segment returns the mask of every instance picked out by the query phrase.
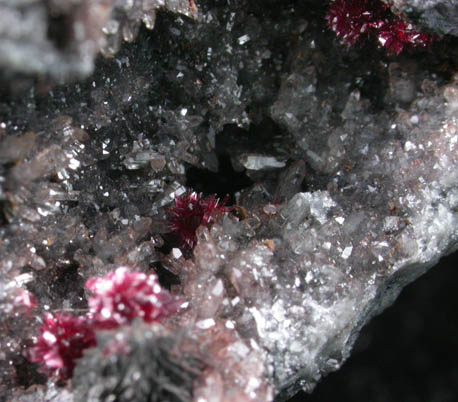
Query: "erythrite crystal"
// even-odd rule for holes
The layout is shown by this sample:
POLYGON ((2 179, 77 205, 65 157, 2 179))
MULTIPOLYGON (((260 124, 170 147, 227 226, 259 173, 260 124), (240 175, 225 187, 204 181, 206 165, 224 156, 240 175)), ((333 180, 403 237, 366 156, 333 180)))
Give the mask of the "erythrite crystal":
POLYGON ((70 377, 75 366, 75 360, 81 357, 85 349, 96 345, 95 333, 89 321, 84 317, 76 317, 66 313, 54 314, 49 313, 45 315, 43 324, 40 330, 40 335, 28 352, 29 361, 39 363, 43 372, 49 375, 56 375, 61 379, 66 379, 70 377))
POLYGON ((138 316, 148 323, 160 320, 178 310, 181 301, 162 289, 155 274, 146 275, 140 272, 132 272, 123 266, 102 278, 92 278, 87 281, 85 286, 94 294, 88 300, 91 318, 97 328, 110 329, 130 322, 138 316))
POLYGON ((376 37, 380 46, 389 50, 390 52, 398 54, 407 46, 420 46, 425 47, 431 44, 435 39, 428 35, 415 32, 412 25, 408 24, 392 13, 387 5, 378 0, 336 0, 330 7, 326 18, 328 25, 340 38, 343 44, 354 45, 363 35, 367 36, 372 35, 376 37))
POLYGON ((178 235, 182 244, 182 247, 192 249, 196 241, 196 230, 200 225, 209 226, 213 224, 215 215, 229 210, 225 205, 226 199, 221 202, 214 195, 204 198, 199 194, 195 192, 188 192, 183 195, 175 198, 175 206, 169 209, 169 225, 172 231, 178 235))
POLYGON ((29 292, 25 290, 21 289, 18 293, 16 297, 14 299, 14 305, 17 307, 22 307, 26 309, 26 311, 30 310, 32 308, 36 307, 38 304, 36 299, 34 295, 29 292))

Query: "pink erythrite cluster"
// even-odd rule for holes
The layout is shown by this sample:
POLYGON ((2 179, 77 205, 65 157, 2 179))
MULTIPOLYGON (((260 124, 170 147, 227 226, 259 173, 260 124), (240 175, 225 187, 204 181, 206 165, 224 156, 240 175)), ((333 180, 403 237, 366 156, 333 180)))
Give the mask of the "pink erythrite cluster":
POLYGON ((26 309, 26 311, 38 306, 37 300, 33 294, 25 290, 21 289, 20 289, 13 302, 16 307, 22 307, 26 309))
POLYGON ((28 351, 28 357, 31 362, 39 363, 42 371, 49 375, 55 374, 61 379, 66 379, 70 377, 75 366, 75 360, 81 357, 85 349, 95 346, 96 342, 95 331, 91 324, 86 317, 76 317, 67 313, 61 313, 55 314, 47 313, 44 318, 37 341, 28 351))
POLYGON ((330 7, 326 18, 328 25, 340 38, 342 43, 349 45, 353 45, 363 36, 367 36, 372 35, 376 37, 380 46, 387 49, 391 52, 398 54, 407 46, 420 46, 425 47, 431 44, 435 39, 431 36, 414 31, 412 25, 408 24, 390 11, 389 6, 383 3, 379 0, 335 0, 330 7))
POLYGON ((68 313, 46 314, 37 339, 28 351, 28 357, 31 362, 39 363, 42 371, 49 375, 55 374, 59 379, 66 379, 71 376, 75 365, 75 360, 81 357, 85 349, 96 346, 96 338, 95 331, 102 329, 113 329, 130 322, 138 316, 148 323, 156 321, 168 316, 177 311, 181 305, 181 301, 161 288, 155 274, 146 275, 140 272, 131 272, 127 268, 121 267, 102 278, 90 278, 86 283, 86 287, 94 294, 88 301, 90 309, 89 313, 83 316, 74 316, 68 313))
POLYGON ((140 317, 147 323, 159 320, 177 311, 182 302, 162 289, 155 274, 146 275, 140 272, 131 272, 126 268, 122 267, 102 278, 92 278, 87 281, 85 287, 94 294, 88 301, 92 319, 97 328, 110 329, 129 323, 136 317, 140 317))
POLYGON ((196 242, 196 231, 198 227, 202 225, 209 226, 214 222, 215 215, 229 210, 225 205, 227 198, 221 202, 213 195, 206 198, 195 192, 188 192, 175 198, 175 205, 168 209, 169 215, 169 225, 172 231, 178 235, 183 246, 192 249, 196 242))

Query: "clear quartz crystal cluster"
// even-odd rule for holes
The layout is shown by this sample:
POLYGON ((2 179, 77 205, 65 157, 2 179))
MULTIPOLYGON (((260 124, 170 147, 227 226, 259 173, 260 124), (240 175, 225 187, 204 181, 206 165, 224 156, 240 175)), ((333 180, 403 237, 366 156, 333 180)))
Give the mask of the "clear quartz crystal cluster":
MULTIPOLYGON (((109 40, 119 44, 126 31, 128 40, 111 59, 99 59, 93 76, 64 86, 38 81, 18 97, 4 89, 0 102, 0 395, 13 401, 157 400, 209 402, 286 400, 301 388, 311 391, 322 376, 339 368, 347 358, 362 326, 393 302, 402 289, 457 245, 458 74, 453 68, 457 50, 445 39, 438 48, 396 57, 369 47, 346 49, 338 44, 332 32, 324 33, 326 8, 320 1, 243 0, 238 2, 201 0, 196 20, 192 1, 114 1, 109 40), (176 313, 153 322, 129 318, 116 327, 96 328, 94 322, 84 321, 95 333, 81 355, 71 357, 76 369, 66 383, 56 383, 39 373, 40 355, 33 363, 24 358, 49 315, 71 314, 79 324, 95 304, 85 284, 89 278, 111 278, 119 267, 142 278, 153 272, 179 303, 176 313), (195 203, 180 204, 203 191, 203 207, 212 206, 212 217, 195 230, 171 223, 170 210, 178 205, 192 219, 195 203), (173 227, 192 240, 186 253, 173 240, 173 227), (228 194, 227 204, 217 204, 228 194)), ((121 313, 125 305, 123 281, 107 291, 121 313)), ((138 294, 138 306, 145 296, 157 303, 156 291, 138 294)), ((39 21, 26 20, 19 29, 40 28, 39 21)), ((96 2, 70 2, 83 11, 96 2)), ((41 1, 23 2, 24 7, 42 7, 41 1)), ((59 14, 48 22, 59 31, 59 14)), ((11 42, 16 52, 22 52, 24 43, 11 42)), ((64 345, 70 344, 65 334, 57 339, 64 345)), ((106 18, 96 26, 108 30, 106 18)), ((54 68, 65 68, 65 62, 57 60, 54 68)), ((4 46, 4 31, 0 31, 0 46, 4 46)), ((42 49, 38 35, 34 51, 42 49)))
POLYGON ((106 36, 106 42, 102 48, 102 53, 106 56, 113 56, 119 49, 123 41, 130 42, 134 41, 138 34, 142 22, 147 29, 153 29, 155 25, 157 12, 161 8, 174 12, 179 13, 191 18, 197 18, 197 8, 193 0, 113 0, 113 10, 110 18, 101 29, 106 36))

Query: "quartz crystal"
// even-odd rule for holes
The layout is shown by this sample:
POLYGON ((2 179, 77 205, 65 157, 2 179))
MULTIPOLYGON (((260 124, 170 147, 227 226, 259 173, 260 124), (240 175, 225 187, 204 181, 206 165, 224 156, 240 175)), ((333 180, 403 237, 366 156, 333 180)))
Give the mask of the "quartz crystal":
POLYGON ((458 92, 457 51, 452 32, 427 48, 409 48, 401 55, 389 54, 368 43, 348 48, 339 44, 324 18, 331 3, 316 0, 164 1, 155 0, 59 1, 0 1, 0 390, 1 397, 14 401, 129 401, 160 400, 206 402, 285 401, 301 389, 311 393, 319 380, 345 363, 363 326, 395 301, 402 288, 432 267, 441 257, 457 249, 458 242, 458 92), (110 58, 98 57, 92 74, 94 57, 100 50, 110 58))

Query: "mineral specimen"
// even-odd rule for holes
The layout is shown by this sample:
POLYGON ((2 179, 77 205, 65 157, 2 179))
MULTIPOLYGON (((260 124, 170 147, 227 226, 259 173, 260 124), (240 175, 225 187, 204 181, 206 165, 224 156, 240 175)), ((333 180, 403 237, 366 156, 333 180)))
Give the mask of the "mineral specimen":
MULTIPOLYGON (((148 323, 159 321, 178 310, 181 303, 179 299, 174 298, 161 288, 154 274, 146 275, 139 272, 131 272, 126 268, 122 267, 102 278, 90 278, 85 285, 92 295, 88 299, 89 310, 85 315, 74 316, 64 312, 56 314, 47 313, 44 317, 40 330, 40 334, 27 349, 26 353, 30 362, 39 363, 43 372, 63 380, 67 379, 72 376, 76 360, 83 356, 83 351, 96 345, 96 331, 103 329, 112 329, 128 324, 137 317, 148 323)), ((37 304, 26 291, 22 291, 14 300, 15 305, 20 303, 29 309, 37 304)))
MULTIPOLYGON (((457 247, 458 97, 457 48, 448 36, 426 50, 420 47, 396 56, 365 46, 341 47, 326 27, 325 15, 329 4, 316 0, 241 0, 236 2, 202 0, 196 5, 187 1, 46 2, 38 0, 1 3, 6 11, 24 10, 0 25, 0 44, 14 50, 2 53, 0 113, 0 396, 12 401, 147 400, 146 394, 157 400, 232 401, 283 401, 302 388, 310 393, 323 376, 342 367, 363 325, 394 302, 401 289, 457 247), (43 48, 50 38, 60 38, 61 28, 89 21, 78 16, 96 7, 108 7, 106 15, 89 27, 99 27, 112 58, 98 58, 92 75, 64 85, 51 78, 79 77, 91 71, 67 60, 78 56, 93 31, 87 28, 83 36, 63 36, 64 48, 43 48), (184 252, 174 240, 170 216, 193 217, 184 227, 193 247, 184 252), (38 336, 34 358, 38 366, 24 360, 27 340, 38 336), (115 318, 116 324, 101 328, 90 317, 115 318), (40 374, 40 368, 69 379, 56 383, 40 374), (172 307, 155 323, 158 305, 172 307), (64 332, 76 346, 69 355, 64 332), (21 58, 19 71, 10 66, 14 57, 21 58), (30 15, 15 27, 9 23, 30 15), (228 194, 227 206, 217 202, 228 194), (12 41, 13 27, 21 32, 12 41)), ((89 67, 96 52, 84 53, 89 67)))
POLYGON ((33 73, 45 76, 49 74, 56 78, 61 79, 71 76, 81 77, 89 74, 93 68, 93 60, 103 43, 103 34, 100 28, 106 21, 109 15, 108 2, 102 2, 87 0, 70 1, 14 0, 3 0, 0 4, 0 66, 4 75, 33 73))
POLYGON ((148 323, 158 321, 176 311, 181 304, 179 300, 172 297, 160 287, 156 275, 152 274, 148 275, 138 272, 131 272, 126 268, 120 268, 102 278, 92 278, 87 281, 85 287, 91 291, 92 296, 88 298, 89 314, 92 325, 96 328, 112 329, 128 323, 138 316, 148 323))
POLYGON ((439 35, 449 35, 458 36, 458 11, 455 0, 425 0, 421 1, 415 0, 384 0, 385 3, 389 4, 396 13, 401 14, 406 18, 409 18, 413 23, 439 35))
POLYGON ((157 10, 162 8, 194 18, 197 16, 197 9, 193 0, 74 0, 70 1, 50 0, 1 0, 0 5, 0 66, 2 73, 8 75, 33 73, 61 80, 72 78, 81 78, 93 72, 95 56, 100 52, 110 57, 118 51, 123 41, 132 42, 137 36, 142 21, 149 30, 154 28, 157 10))
POLYGON ((71 376, 75 365, 75 360, 81 357, 85 349, 95 346, 96 342, 95 337, 95 332, 90 323, 85 317, 75 317, 66 313, 53 314, 47 313, 44 318, 40 333, 35 343, 28 351, 30 361, 40 363, 42 370, 50 375, 55 375, 62 379, 66 379, 71 376))
POLYGON ((195 346, 190 339, 187 346, 181 334, 172 334, 159 325, 148 326, 135 322, 131 327, 124 327, 113 334, 107 333, 98 336, 98 347, 87 352, 75 371, 75 384, 74 401, 89 402, 115 400, 124 402, 129 401, 149 401, 160 402, 164 401, 179 402, 192 400, 193 380, 200 375, 204 366, 203 361, 194 355, 197 351, 192 351, 191 346, 195 346))
POLYGON ((171 231, 176 233, 180 240, 180 246, 186 249, 192 249, 196 241, 196 231, 200 225, 209 226, 214 222, 215 215, 223 213, 226 209, 224 205, 226 201, 220 202, 213 194, 207 197, 203 197, 195 192, 190 191, 175 198, 174 206, 169 209, 169 217, 168 219, 171 231))
POLYGON ((413 26, 408 24, 398 17, 392 14, 387 5, 378 0, 335 0, 330 7, 328 12, 327 19, 329 27, 341 38, 342 43, 349 45, 353 45, 363 36, 374 35, 377 39, 379 45, 397 54, 401 53, 406 45, 427 47, 433 42, 434 38, 426 34, 422 34, 414 30, 413 26))

